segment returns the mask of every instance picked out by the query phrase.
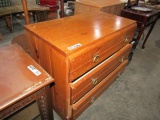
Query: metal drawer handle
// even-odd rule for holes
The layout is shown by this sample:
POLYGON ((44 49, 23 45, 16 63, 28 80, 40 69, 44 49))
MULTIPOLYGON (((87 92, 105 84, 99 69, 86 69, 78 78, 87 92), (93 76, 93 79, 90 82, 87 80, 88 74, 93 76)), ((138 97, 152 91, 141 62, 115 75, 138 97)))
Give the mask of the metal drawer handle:
POLYGON ((124 62, 124 56, 122 56, 120 61, 123 62, 124 62))
POLYGON ((94 54, 93 59, 94 64, 95 63, 98 62, 100 56, 96 54, 94 54))
POLYGON ((127 36, 126 35, 124 42, 127 43, 128 43, 129 40, 127 36))
POLYGON ((97 78, 93 78, 92 80, 92 84, 95 85, 98 83, 97 78))
POLYGON ((92 105, 95 101, 95 98, 93 97, 91 97, 91 103, 92 105))

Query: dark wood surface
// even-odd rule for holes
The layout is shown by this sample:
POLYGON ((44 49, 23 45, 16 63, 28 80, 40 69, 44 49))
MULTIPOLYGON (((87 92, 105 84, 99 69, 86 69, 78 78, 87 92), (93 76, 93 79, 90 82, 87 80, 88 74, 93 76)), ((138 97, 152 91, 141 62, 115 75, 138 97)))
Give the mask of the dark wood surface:
POLYGON ((24 107, 30 103, 37 100, 40 111, 42 119, 53 119, 52 104, 51 105, 50 89, 49 85, 54 82, 54 79, 47 73, 32 59, 20 48, 16 45, 12 45, 0 48, 0 67, 1 65, 0 72, 0 119, 6 118, 7 117, 13 113, 24 107), (36 71, 34 72, 33 72, 27 67, 31 65, 34 66, 37 70, 33 69, 36 71))
POLYGON ((147 42, 148 38, 152 31, 157 20, 158 20, 160 13, 160 11, 153 9, 151 10, 153 11, 145 12, 139 11, 131 9, 124 9, 123 11, 122 9, 121 16, 137 21, 138 25, 140 28, 138 35, 136 39, 139 41, 145 28, 148 24, 152 24, 150 26, 150 28, 146 36, 142 45, 142 48, 145 48, 145 43, 147 42))

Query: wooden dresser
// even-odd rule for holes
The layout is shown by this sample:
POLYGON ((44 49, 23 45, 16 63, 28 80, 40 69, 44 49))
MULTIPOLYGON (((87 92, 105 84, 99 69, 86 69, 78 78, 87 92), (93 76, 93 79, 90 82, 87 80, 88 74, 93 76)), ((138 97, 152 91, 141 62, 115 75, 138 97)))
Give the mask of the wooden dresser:
POLYGON ((54 77, 55 81, 55 85, 52 90, 53 102, 53 107, 56 112, 64 119, 76 119, 88 106, 92 104, 103 91, 123 72, 128 62, 127 58, 130 52, 132 46, 130 43, 134 35, 135 30, 136 26, 136 22, 128 19, 102 12, 91 14, 84 14, 53 20, 29 25, 25 26, 25 31, 30 45, 30 49, 32 58, 38 62, 46 71, 54 77))

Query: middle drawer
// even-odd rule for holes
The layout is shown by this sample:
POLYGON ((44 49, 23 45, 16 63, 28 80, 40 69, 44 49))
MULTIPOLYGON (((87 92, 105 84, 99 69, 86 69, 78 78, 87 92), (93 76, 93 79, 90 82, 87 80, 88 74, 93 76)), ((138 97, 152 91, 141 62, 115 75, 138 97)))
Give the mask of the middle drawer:
POLYGON ((132 45, 128 44, 117 52, 94 68, 90 71, 85 74, 76 80, 72 83, 70 83, 71 95, 71 104, 73 104, 86 94, 89 91, 93 88, 104 78, 120 65, 123 61, 127 59, 131 49, 132 45))

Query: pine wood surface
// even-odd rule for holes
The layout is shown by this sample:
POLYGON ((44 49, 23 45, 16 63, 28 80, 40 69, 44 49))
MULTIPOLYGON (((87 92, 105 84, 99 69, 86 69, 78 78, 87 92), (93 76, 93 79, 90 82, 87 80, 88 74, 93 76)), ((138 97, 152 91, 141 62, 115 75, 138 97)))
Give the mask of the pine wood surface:
POLYGON ((135 26, 134 21, 110 14, 101 12, 98 12, 98 14, 86 14, 80 15, 73 17, 68 17, 60 19, 55 20, 51 20, 46 22, 37 23, 28 25, 25 28, 26 30, 31 31, 38 37, 42 38, 42 40, 46 42, 62 52, 64 54, 71 54, 77 50, 78 49, 70 50, 68 48, 68 47, 76 44, 79 43, 82 45, 79 49, 83 48, 89 44, 93 44, 98 41, 97 40, 101 41, 106 35, 107 37, 116 32, 123 28, 124 28, 132 24, 135 26), (78 41, 76 40, 74 39, 78 39, 78 41))
MULTIPOLYGON (((136 25, 135 21, 124 18, 106 13, 102 12, 91 14, 84 14, 53 20, 32 24, 25 26, 25 33, 29 42, 30 49, 32 58, 42 66, 55 80, 55 85, 52 89, 53 105, 54 110, 60 115, 62 119, 76 119, 83 111, 87 107, 92 103, 88 101, 87 105, 80 105, 84 101, 91 100, 91 95, 98 96, 117 78, 117 74, 113 74, 113 79, 112 77, 108 80, 108 78, 101 78, 102 82, 98 83, 94 88, 98 91, 96 92, 92 89, 87 93, 91 94, 83 97, 75 103, 72 100, 72 95, 71 90, 75 88, 70 85, 78 80, 78 78, 85 76, 84 78, 89 77, 91 75, 89 71, 114 54, 126 46, 131 42, 135 31, 136 25), (75 45, 72 50, 68 48, 75 45), (105 79, 109 82, 105 85, 105 79), (100 56, 95 58, 95 55, 100 56), (77 46, 77 44, 81 44, 77 46)), ((102 64, 95 69, 98 73, 98 69, 104 65, 104 69, 106 69, 108 65, 102 64)), ((130 52, 130 46, 127 50, 122 53, 124 54, 130 52)), ((126 62, 122 63, 126 65, 128 57, 123 56, 126 62)), ((96 78, 96 71, 94 74, 96 78)), ((81 81, 79 85, 83 82, 81 81)))
MULTIPOLYGON (((120 15, 120 12, 124 7, 126 3, 121 1, 122 0, 78 0, 80 1, 75 1, 75 12, 76 16, 78 14, 89 13, 93 12, 94 13, 100 11, 106 12, 109 13, 116 15, 120 15)), ((136 0, 130 0, 133 2, 136 0)))

